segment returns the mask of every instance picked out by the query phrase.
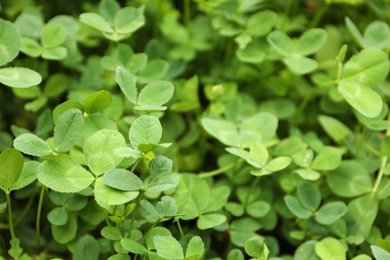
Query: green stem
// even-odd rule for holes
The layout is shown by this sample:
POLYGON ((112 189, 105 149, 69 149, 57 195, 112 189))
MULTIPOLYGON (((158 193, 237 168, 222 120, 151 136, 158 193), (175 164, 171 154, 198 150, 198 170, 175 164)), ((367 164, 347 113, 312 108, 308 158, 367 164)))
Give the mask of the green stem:
POLYGON ((44 195, 45 191, 45 187, 43 184, 42 186, 39 199, 38 207, 37 211, 36 224, 36 238, 37 250, 39 249, 40 245, 40 225, 41 215, 43 203, 44 195))
POLYGON ((137 159, 137 160, 134 164, 131 170, 131 172, 134 172, 137 167, 142 160, 144 158, 141 158, 137 159))
POLYGON ((181 237, 185 236, 184 235, 180 222, 180 221, 178 218, 176 221, 181 237))
POLYGON ((233 163, 231 163, 225 166, 215 170, 207 172, 200 173, 198 176, 201 178, 206 178, 221 174, 231 169, 232 168, 237 167, 235 166, 243 162, 243 161, 244 160, 240 159, 239 160, 233 163))
POLYGON ((126 236, 128 238, 130 238, 132 230, 133 230, 133 228, 136 216, 137 215, 140 202, 142 200, 144 193, 144 191, 141 191, 141 194, 140 194, 135 206, 134 211, 133 209, 132 217, 129 228, 128 232, 126 236))
POLYGON ((247 206, 249 199, 251 193, 257 184, 260 179, 260 176, 258 176, 252 184, 248 193, 245 199, 244 205, 244 209, 247 206))
MULTIPOLYGON (((141 246, 142 245, 144 244, 146 239, 151 231, 160 221, 160 219, 158 220, 154 223, 153 224, 148 230, 145 234, 140 242, 141 246)), ((137 259, 138 255, 139 254, 135 254, 134 259, 135 260, 137 259)))
POLYGON ((10 234, 12 239, 16 238, 15 235, 13 222, 12 215, 12 209, 11 204, 10 191, 8 190, 6 190, 6 197, 7 201, 8 215, 9 226, 10 234))
POLYGON ((362 147, 364 142, 364 138, 366 134, 366 127, 364 124, 363 127, 361 138, 359 140, 358 147, 357 145, 356 152, 357 156, 358 156, 362 147))
POLYGON ((381 162, 380 170, 379 170, 373 189, 373 193, 376 193, 379 186, 384 175, 384 170, 387 163, 388 158, 387 156, 383 156, 381 162))

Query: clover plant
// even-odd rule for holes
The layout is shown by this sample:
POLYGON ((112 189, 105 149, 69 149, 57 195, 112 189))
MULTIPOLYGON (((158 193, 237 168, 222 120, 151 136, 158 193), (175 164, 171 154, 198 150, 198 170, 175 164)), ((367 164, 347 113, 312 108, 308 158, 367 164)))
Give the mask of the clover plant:
POLYGON ((0 259, 108 259, 113 260, 140 259, 317 260, 342 259, 360 260, 390 260, 390 128, 389 97, 390 5, 388 1, 340 0, 315 1, 224 0, 61 1, 7 1, 0 5, 0 194, 0 259))

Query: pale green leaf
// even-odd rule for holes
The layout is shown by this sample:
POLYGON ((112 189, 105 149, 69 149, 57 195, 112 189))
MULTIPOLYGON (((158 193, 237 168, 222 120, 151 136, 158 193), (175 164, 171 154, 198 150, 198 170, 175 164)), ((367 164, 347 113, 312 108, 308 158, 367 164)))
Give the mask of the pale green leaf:
POLYGON ((315 215, 315 219, 320 223, 324 225, 329 225, 335 222, 347 213, 347 207, 344 203, 339 201, 334 201, 336 202, 331 202, 324 205, 317 211, 315 215))
POLYGON ((158 144, 162 134, 162 129, 161 124, 158 118, 154 116, 143 115, 135 120, 131 126, 129 131, 129 135, 130 143, 132 144, 133 148, 138 150, 140 144, 158 144))
POLYGON ((106 129, 103 129, 98 131, 89 137, 85 142, 83 149, 86 161, 88 165, 91 169, 95 175, 100 175, 115 168, 122 160, 123 158, 116 155, 115 150, 118 148, 127 146, 124 137, 118 131, 106 129))
POLYGON ((125 249, 132 253, 137 254, 141 254, 141 255, 146 253, 147 251, 147 250, 144 246, 137 242, 131 239, 121 239, 121 241, 120 242, 124 249, 125 249))
POLYGON ((71 159, 64 158, 59 160, 54 161, 46 160, 42 162, 39 168, 38 180, 44 185, 55 191, 60 192, 72 193, 80 191, 86 188, 91 184, 94 179, 91 173, 83 168, 80 164, 75 161, 71 159))
POLYGON ((66 111, 59 116, 56 122, 54 130, 54 143, 56 151, 64 151, 76 144, 81 137, 83 132, 84 124, 84 119, 80 111, 80 110, 73 108, 66 111))
POLYGON ((273 159, 265 166, 265 170, 269 171, 270 172, 274 172, 279 171, 286 168, 287 167, 291 164, 292 160, 290 157, 285 156, 281 156, 273 159))
POLYGON ((297 193, 300 203, 307 209, 313 212, 314 211, 319 207, 321 200, 321 194, 319 189, 313 184, 309 182, 302 182, 298 185, 297 189, 297 193))
POLYGON ((120 66, 119 65, 116 69, 116 81, 118 84, 120 88, 129 101, 135 104, 137 101, 137 90, 134 76, 125 68, 120 66))
POLYGON ((319 257, 323 260, 346 260, 346 254, 345 249, 341 243, 336 239, 331 237, 327 237, 322 240, 315 245, 315 251, 319 257))
POLYGON ((275 136, 278 125, 278 119, 273 115, 267 112, 261 112, 255 115, 248 118, 241 122, 239 126, 239 135, 241 139, 241 143, 240 146, 245 148, 249 148, 254 142, 259 142, 264 144, 272 140, 275 136))
POLYGON ((178 241, 172 236, 164 236, 156 235, 153 239, 154 245, 156 246, 157 254, 161 257, 167 259, 184 259, 183 251, 182 247, 178 241))
POLYGON ((4 68, 0 69, 0 83, 1 83, 10 87, 19 88, 26 88, 30 87, 34 85, 38 85, 42 80, 41 75, 36 72, 27 68, 13 67, 11 68, 4 68))
POLYGON ((34 182, 37 179, 38 173, 39 162, 35 161, 28 161, 23 164, 23 168, 21 173, 18 179, 10 188, 12 190, 18 190, 23 188, 34 182))
POLYGON ((81 22, 90 26, 100 31, 104 32, 113 33, 114 31, 110 24, 101 16, 97 14, 93 13, 82 13, 79 18, 81 22))
POLYGON ((199 217, 197 221, 197 227, 202 230, 208 229, 220 225, 224 222, 226 221, 226 216, 225 216, 221 214, 207 214, 199 216, 199 217))
POLYGON ((269 32, 276 22, 277 18, 277 14, 276 13, 272 11, 267 10, 265 11, 258 12, 251 16, 246 24, 246 31, 250 34, 256 36, 262 36, 269 32))
POLYGON ((283 32, 281 31, 274 31, 269 34, 268 33, 267 39, 270 44, 276 51, 284 56, 288 56, 293 55, 295 51, 295 47, 293 42, 289 36, 283 32))
POLYGON ((153 83, 153 81, 158 80, 163 78, 168 71, 169 67, 169 63, 167 61, 160 59, 155 59, 149 62, 148 62, 146 66, 141 70, 137 76, 137 81, 141 83, 153 83))
POLYGON ((374 245, 372 245, 370 246, 373 254, 377 260, 386 260, 390 258, 390 253, 382 248, 378 246, 374 245))
POLYGON ((90 95, 85 99, 83 103, 84 111, 89 114, 98 112, 106 108, 111 104, 112 98, 111 93, 105 90, 101 90, 90 95))
POLYGON ((21 38, 20 33, 17 27, 11 22, 1 19, 0 20, 0 66, 5 64, 15 59, 19 52, 19 50, 21 43, 21 38))
POLYGON ((137 103, 141 106, 145 105, 152 106, 160 106, 164 104, 170 100, 173 94, 174 90, 173 84, 167 81, 153 81, 147 85, 140 91, 137 103))
POLYGON ((20 51, 31 57, 33 57, 35 58, 40 56, 43 50, 41 45, 36 41, 30 38, 26 37, 22 37, 20 51))
POLYGON ((329 116, 323 115, 318 115, 318 120, 320 124, 327 134, 336 142, 340 144, 344 143, 344 138, 350 135, 352 135, 352 131, 345 125, 337 119, 329 116))
POLYGON ((43 49, 41 54, 42 58, 49 60, 60 60, 64 59, 67 55, 68 52, 66 48, 61 46, 56 46, 58 47, 46 48, 48 49, 43 49))
POLYGON ((195 237, 192 237, 188 244, 186 251, 186 258, 191 257, 196 257, 196 259, 200 259, 203 254, 205 250, 205 247, 201 237, 197 236, 193 236, 195 237))
POLYGON ((127 170, 123 169, 112 169, 104 174, 102 178, 103 181, 106 185, 119 190, 126 191, 133 191, 142 189, 143 184, 141 180, 133 173, 127 170))
POLYGON ((37 136, 33 134, 27 133, 19 135, 17 138, 14 139, 14 147, 20 151, 26 154, 39 157, 50 154, 52 150, 48 143, 43 140, 37 136))
POLYGON ((324 29, 318 28, 313 28, 306 31, 299 37, 298 44, 298 51, 301 55, 306 56, 314 53, 321 48, 324 44, 327 38, 327 33, 324 29))
POLYGON ((290 70, 297 74, 306 74, 313 71, 318 67, 318 62, 313 59, 298 55, 295 55, 284 58, 283 60, 290 70))
POLYGON ((236 126, 232 123, 226 120, 216 119, 206 118, 202 118, 201 123, 204 129, 211 135, 227 146, 234 146, 239 147, 240 145, 240 139, 238 135, 238 131, 236 126))
POLYGON ((66 38, 67 34, 66 29, 61 25, 57 23, 50 23, 45 25, 42 29, 41 34, 41 42, 44 48, 51 48, 56 47, 64 42, 66 38))
POLYGON ((312 170, 324 171, 328 171, 333 170, 339 167, 341 163, 343 151, 340 149, 335 147, 327 146, 326 145, 319 153, 315 158, 311 166, 312 170))
POLYGON ((133 7, 124 7, 126 8, 121 8, 116 14, 114 19, 115 29, 118 33, 123 34, 127 34, 135 32, 137 30, 143 26, 145 22, 145 18, 142 12, 142 8, 137 9, 133 7))
POLYGON ((110 209, 110 206, 119 205, 127 203, 134 199, 139 195, 139 191, 126 191, 126 192, 115 189, 108 186, 104 184, 100 177, 98 178, 95 183, 94 192, 95 199, 98 204, 102 207, 106 209, 110 209))
POLYGON ((9 148, 5 150, 0 154, 0 186, 5 190, 9 190, 18 180, 21 174, 23 167, 24 162, 24 158, 22 154, 17 150, 13 148, 9 148))
POLYGON ((312 212, 308 209, 306 209, 296 197, 290 195, 286 195, 284 198, 284 200, 289 210, 296 216, 300 218, 306 219, 310 217, 312 214, 312 212))

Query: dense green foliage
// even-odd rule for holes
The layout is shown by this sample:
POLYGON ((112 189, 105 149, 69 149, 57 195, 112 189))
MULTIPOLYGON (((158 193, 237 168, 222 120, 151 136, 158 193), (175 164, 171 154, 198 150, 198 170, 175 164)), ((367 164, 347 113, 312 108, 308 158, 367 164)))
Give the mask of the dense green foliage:
POLYGON ((388 103, 390 99, 389 62, 390 40, 390 2, 386 0, 140 0, 61 1, 22 0, 2 3, 0 14, 0 259, 74 259, 78 260, 179 259, 343 260, 390 260, 390 117, 388 103))

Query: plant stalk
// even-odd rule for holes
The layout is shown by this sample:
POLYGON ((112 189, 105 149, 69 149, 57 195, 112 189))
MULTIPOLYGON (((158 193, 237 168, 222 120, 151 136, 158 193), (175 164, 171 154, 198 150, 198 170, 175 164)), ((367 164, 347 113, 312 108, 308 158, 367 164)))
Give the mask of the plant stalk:
POLYGON ((211 177, 217 175, 218 175, 227 171, 239 164, 243 162, 242 158, 241 160, 240 158, 239 160, 233 163, 231 163, 225 166, 215 170, 207 172, 200 173, 198 176, 200 177, 198 178, 206 178, 211 177))
POLYGON ((36 224, 36 244, 37 248, 36 249, 38 250, 40 246, 40 224, 42 208, 43 204, 43 200, 45 191, 45 187, 43 184, 42 186, 39 199, 38 207, 37 211, 36 224))
POLYGON ((14 228, 12 216, 12 209, 11 204, 10 191, 8 190, 4 193, 6 193, 7 205, 8 211, 8 215, 9 227, 11 238, 14 239, 16 238, 14 230, 14 228))

